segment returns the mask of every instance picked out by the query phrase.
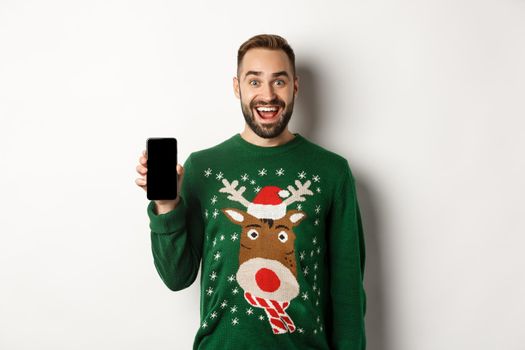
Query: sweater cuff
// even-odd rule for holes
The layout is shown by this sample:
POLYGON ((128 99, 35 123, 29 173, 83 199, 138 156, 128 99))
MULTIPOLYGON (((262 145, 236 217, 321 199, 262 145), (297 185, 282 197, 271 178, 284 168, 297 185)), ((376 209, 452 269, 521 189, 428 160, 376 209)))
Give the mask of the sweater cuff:
POLYGON ((150 221, 149 226, 152 232, 156 234, 168 234, 179 231, 184 229, 185 225, 186 204, 182 197, 180 197, 180 201, 174 209, 166 213, 158 215, 154 213, 155 207, 155 203, 152 199, 147 207, 147 211, 150 221))

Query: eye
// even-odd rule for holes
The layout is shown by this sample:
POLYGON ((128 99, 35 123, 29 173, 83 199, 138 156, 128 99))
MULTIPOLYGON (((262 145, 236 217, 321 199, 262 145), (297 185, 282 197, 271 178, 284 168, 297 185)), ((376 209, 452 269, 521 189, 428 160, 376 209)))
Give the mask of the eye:
POLYGON ((284 231, 282 231, 278 233, 278 239, 283 243, 285 243, 288 239, 288 234, 284 231))
POLYGON ((248 83, 253 86, 256 86, 253 84, 251 84, 255 82, 257 85, 258 81, 256 80, 252 80, 248 83))
POLYGON ((285 84, 284 80, 277 80, 276 83, 279 82, 280 82, 282 83, 277 85, 284 85, 285 84))
POLYGON ((250 229, 249 231, 248 229, 247 235, 250 239, 254 240, 258 238, 259 234, 255 229, 250 229))

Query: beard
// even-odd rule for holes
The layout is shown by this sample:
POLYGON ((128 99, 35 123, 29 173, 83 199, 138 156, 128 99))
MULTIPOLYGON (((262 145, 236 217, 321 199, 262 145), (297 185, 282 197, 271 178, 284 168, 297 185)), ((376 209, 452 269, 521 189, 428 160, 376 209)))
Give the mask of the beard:
POLYGON ((256 121, 256 117, 254 114, 254 106, 265 105, 275 105, 284 108, 285 104, 283 101, 277 98, 267 103, 261 103, 253 100, 248 106, 243 103, 241 92, 239 91, 242 112, 246 122, 252 131, 260 137, 265 138, 273 138, 279 136, 287 126, 292 116, 295 96, 293 96, 291 103, 283 110, 280 117, 275 123, 269 124, 260 124, 256 121))

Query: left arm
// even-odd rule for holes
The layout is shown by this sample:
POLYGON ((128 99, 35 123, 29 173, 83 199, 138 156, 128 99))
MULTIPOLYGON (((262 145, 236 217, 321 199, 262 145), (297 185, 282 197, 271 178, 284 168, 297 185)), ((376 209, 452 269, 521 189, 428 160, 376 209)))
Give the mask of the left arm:
POLYGON ((347 161, 346 160, 345 170, 335 192, 333 201, 329 216, 327 235, 330 275, 330 292, 332 307, 332 314, 331 345, 334 350, 366 350, 365 320, 366 304, 366 295, 363 284, 365 263, 365 246, 363 230, 354 179, 347 161))

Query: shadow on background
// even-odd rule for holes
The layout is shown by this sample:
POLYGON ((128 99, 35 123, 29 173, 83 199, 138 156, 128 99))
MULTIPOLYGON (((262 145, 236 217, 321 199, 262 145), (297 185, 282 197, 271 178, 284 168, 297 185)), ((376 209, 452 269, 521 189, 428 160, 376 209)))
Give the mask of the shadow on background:
MULTIPOLYGON (((380 215, 375 210, 380 208, 373 192, 373 186, 367 182, 366 175, 353 167, 349 154, 340 154, 348 160, 353 174, 356 180, 357 192, 364 232, 366 251, 365 274, 365 289, 367 296, 367 309, 365 318, 366 324, 367 350, 389 350, 388 334, 385 319, 386 313, 383 265, 380 239, 382 230, 379 219, 380 215)), ((317 143, 316 135, 323 125, 331 122, 330 117, 322 113, 318 99, 319 95, 315 88, 318 86, 313 65, 296 65, 299 82, 299 91, 295 103, 293 119, 300 120, 301 133, 306 137, 317 143)), ((321 140, 318 144, 322 145, 321 140)), ((352 116, 343 116, 347 118, 352 116)))

